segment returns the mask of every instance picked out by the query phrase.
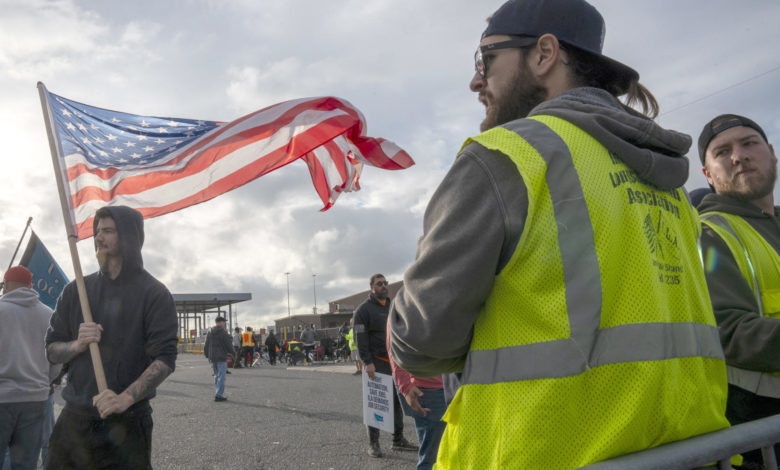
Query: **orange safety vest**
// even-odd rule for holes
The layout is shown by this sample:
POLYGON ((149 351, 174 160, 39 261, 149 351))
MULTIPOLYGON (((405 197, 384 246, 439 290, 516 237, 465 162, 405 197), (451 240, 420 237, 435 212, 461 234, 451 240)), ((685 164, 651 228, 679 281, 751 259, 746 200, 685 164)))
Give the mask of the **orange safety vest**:
POLYGON ((246 333, 246 332, 242 334, 242 346, 244 347, 255 346, 253 335, 250 333, 246 333))

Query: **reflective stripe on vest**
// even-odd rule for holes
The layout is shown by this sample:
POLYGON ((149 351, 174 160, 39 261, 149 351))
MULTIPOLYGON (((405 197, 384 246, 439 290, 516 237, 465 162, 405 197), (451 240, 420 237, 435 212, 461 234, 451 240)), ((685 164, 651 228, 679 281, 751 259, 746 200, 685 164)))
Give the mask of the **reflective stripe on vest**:
MULTIPOLYGON (((475 384, 487 384, 547 378, 557 378, 577 375, 591 368, 611 364, 630 362, 662 360, 694 356, 724 359, 716 327, 695 323, 646 323, 619 326, 596 332, 594 346, 590 355, 590 360, 586 361, 583 352, 577 342, 571 339, 500 348, 492 350, 474 350, 469 353, 464 371, 464 383, 475 384)), ((570 319, 578 312, 570 308, 570 319)))
POLYGON ((254 341, 253 337, 251 333, 243 333, 242 336, 242 346, 246 347, 253 346, 254 346, 254 341))
POLYGON ((524 139, 540 154, 547 166, 545 175, 548 185, 558 231, 558 240, 563 268, 570 337, 565 339, 491 349, 477 350, 473 349, 468 353, 463 373, 463 384, 488 384, 545 378, 556 378, 576 375, 599 365, 691 357, 703 357, 724 360, 716 326, 689 322, 628 324, 600 330, 602 301, 600 294, 602 290, 600 272, 596 251, 593 228, 583 190, 568 147, 561 137, 546 125, 531 118, 513 122, 513 129, 496 128, 473 139, 489 148, 490 132, 498 139, 524 139))
MULTIPOLYGON (((762 237, 745 221, 741 229, 736 229, 727 219, 733 219, 739 216, 715 212, 701 215, 702 222, 711 228, 726 243, 732 254, 745 279, 752 288, 760 317, 766 315, 765 300, 766 293, 762 291, 762 287, 759 278, 765 279, 775 274, 767 264, 780 265, 780 258, 775 251, 767 245, 763 256, 752 256, 747 237, 759 237, 765 243, 762 237), (753 233, 742 233, 748 230, 753 233)), ((727 365, 727 374, 729 383, 758 395, 780 399, 780 373, 764 373, 757 371, 749 370, 727 365)), ((776 297, 772 296, 766 304, 769 309, 769 316, 776 317, 780 314, 780 305, 771 301, 776 297)))

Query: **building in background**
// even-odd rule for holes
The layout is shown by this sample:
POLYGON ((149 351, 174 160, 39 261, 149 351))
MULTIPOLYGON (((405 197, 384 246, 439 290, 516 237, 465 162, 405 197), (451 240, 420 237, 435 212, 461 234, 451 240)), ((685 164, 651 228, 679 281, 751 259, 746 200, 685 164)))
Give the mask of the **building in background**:
MULTIPOLYGON (((300 335, 300 330, 307 325, 314 324, 318 342, 325 338, 337 339, 338 331, 343 324, 351 319, 355 309, 368 297, 370 290, 366 290, 332 301, 328 303, 329 309, 328 313, 320 314, 310 314, 287 316, 275 320, 275 334, 280 341, 300 335)), ((398 281, 388 286, 389 298, 393 298, 403 285, 403 281, 398 281)))

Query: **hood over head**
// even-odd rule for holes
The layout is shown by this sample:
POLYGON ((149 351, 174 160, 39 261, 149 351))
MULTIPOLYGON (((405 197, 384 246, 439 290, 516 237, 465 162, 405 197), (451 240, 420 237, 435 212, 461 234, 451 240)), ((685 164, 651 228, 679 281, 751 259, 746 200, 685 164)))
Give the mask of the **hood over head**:
MULTIPOLYGON (((121 277, 143 271, 143 261, 141 251, 144 241, 143 217, 140 212, 132 208, 125 206, 106 206, 98 211, 106 210, 112 217, 116 225, 122 261, 121 277)), ((93 222, 93 233, 97 232, 98 219, 97 214, 93 222)))
POLYGON ((640 179, 663 190, 670 190, 682 187, 689 176, 689 161, 684 155, 689 151, 692 141, 691 137, 686 134, 661 128, 652 120, 638 112, 624 105, 607 91, 598 88, 582 87, 572 89, 558 95, 538 105, 529 115, 551 115, 565 120, 581 128, 614 154, 630 168, 635 171, 640 179))

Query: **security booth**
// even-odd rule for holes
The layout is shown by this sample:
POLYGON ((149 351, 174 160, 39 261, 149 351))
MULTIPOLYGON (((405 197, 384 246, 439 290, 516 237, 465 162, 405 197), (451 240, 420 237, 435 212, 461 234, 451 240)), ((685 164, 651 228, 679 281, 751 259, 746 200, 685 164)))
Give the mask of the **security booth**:
POLYGON ((193 294, 172 294, 175 302, 178 319, 180 352, 191 352, 202 353, 202 347, 206 334, 213 325, 214 319, 218 316, 226 317, 228 331, 232 331, 234 327, 238 325, 238 308, 234 309, 232 305, 252 299, 251 293, 195 293, 193 294))

